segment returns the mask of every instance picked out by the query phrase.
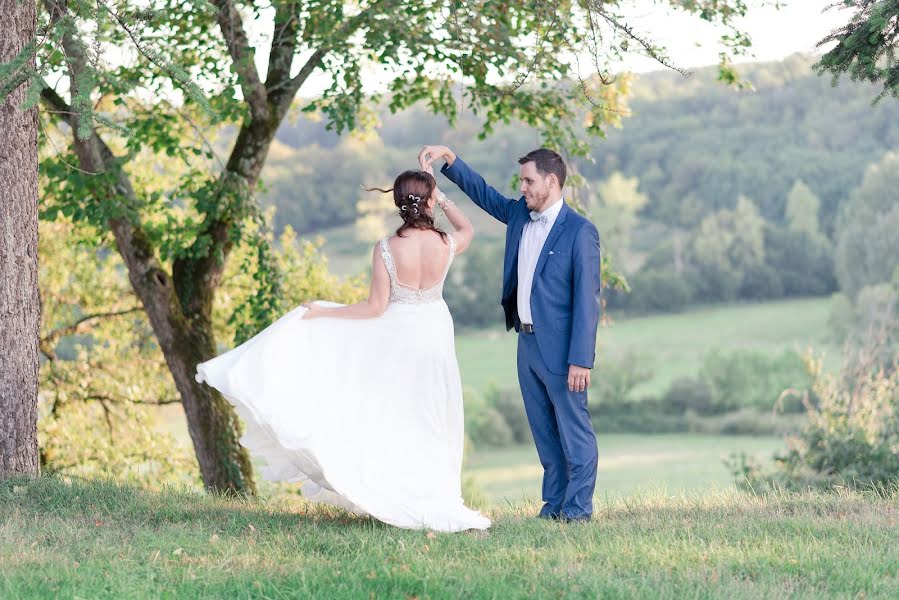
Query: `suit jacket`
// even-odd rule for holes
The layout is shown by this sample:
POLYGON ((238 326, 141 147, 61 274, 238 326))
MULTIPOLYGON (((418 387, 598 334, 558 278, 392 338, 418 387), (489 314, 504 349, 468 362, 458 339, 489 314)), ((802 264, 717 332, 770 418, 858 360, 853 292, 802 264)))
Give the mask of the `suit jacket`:
MULTIPOLYGON (((594 366, 596 335, 600 311, 600 241, 598 231, 592 223, 564 204, 541 250, 536 267, 531 292, 531 309, 535 333, 542 358, 551 372, 562 375, 567 373, 569 364, 590 368, 594 366)), ((507 330, 514 328, 518 331, 521 325, 517 309, 518 255, 523 228, 530 220, 530 212, 522 196, 518 201, 503 196, 458 156, 451 166, 444 165, 441 172, 463 190, 477 205, 507 226, 503 274, 502 304, 505 313, 507 330)))

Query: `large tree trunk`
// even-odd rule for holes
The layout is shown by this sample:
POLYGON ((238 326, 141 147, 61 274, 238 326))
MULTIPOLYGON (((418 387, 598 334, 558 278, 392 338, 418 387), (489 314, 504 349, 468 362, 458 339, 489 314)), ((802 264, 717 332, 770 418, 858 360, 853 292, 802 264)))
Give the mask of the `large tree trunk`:
MULTIPOLYGON (((215 355, 215 345, 211 319, 213 294, 221 275, 213 257, 192 261, 189 276, 195 298, 201 299, 195 308, 181 300, 171 278, 158 262, 151 244, 140 229, 123 217, 109 220, 109 226, 128 271, 129 279, 145 310, 181 398, 188 426, 204 484, 209 490, 226 493, 256 493, 248 452, 238 442, 239 425, 235 411, 216 391, 195 381, 195 365, 215 355)), ((73 139, 80 166, 90 172, 117 171, 117 182, 109 194, 121 196, 136 204, 137 198, 127 174, 116 168, 113 154, 103 141, 95 134, 87 140, 73 139)))
MULTIPOLYGON (((0 108, 0 478, 13 474, 38 474, 37 432, 36 428, 39 363, 38 347, 41 309, 38 285, 38 232, 37 109, 21 110, 27 86, 27 81, 10 94, 0 108)), ((22 0, 0 0, 0 62, 7 62, 14 58, 35 35, 36 3, 22 0)))
MULTIPOLYGON (((269 95, 263 87, 253 66, 253 86, 248 95, 252 113, 243 124, 219 185, 221 207, 228 207, 220 216, 211 216, 205 232, 212 241, 211 246, 174 260, 170 277, 156 258, 154 249, 138 223, 122 218, 110 219, 109 225, 128 270, 130 282, 144 307, 182 400, 188 426, 205 485, 212 490, 254 493, 255 489, 248 453, 238 443, 238 420, 232 407, 215 390, 194 381, 195 365, 214 356, 217 350, 212 327, 212 305, 232 243, 228 231, 241 221, 247 203, 252 202, 252 194, 278 126, 284 117, 296 92, 321 59, 322 52, 316 52, 295 78, 290 78, 289 67, 294 52, 296 20, 288 17, 296 12, 296 4, 283 4, 278 13, 287 21, 282 25, 284 41, 274 53, 284 59, 273 61, 269 71, 276 92, 269 95)), ((116 162, 108 147, 95 132, 88 140, 73 139, 80 167, 89 172, 115 171, 117 180, 111 190, 94 194, 101 201, 107 193, 111 200, 123 196, 130 205, 140 205, 127 175, 116 162)), ((245 37, 233 6, 224 0, 220 3, 223 32, 229 41, 229 49, 240 57, 246 49, 245 37)), ((88 67, 80 45, 67 35, 63 40, 74 81, 88 67)), ((42 91, 42 100, 75 127, 71 109, 52 89, 42 91)), ((54 20, 64 15, 67 10, 62 0, 43 0, 54 20)), ((238 68, 247 69, 252 62, 237 60, 238 68)))
MULTIPOLYGON (((215 391, 196 382, 194 376, 196 364, 213 356, 215 349, 210 318, 199 318, 179 298, 172 279, 160 264, 152 244, 138 222, 132 222, 123 217, 109 218, 108 224, 127 269, 130 282, 145 310, 181 398, 204 485, 210 490, 220 492, 255 493, 251 464, 246 450, 240 446, 238 420, 234 409, 215 391)), ((79 139, 74 133, 76 121, 71 108, 49 87, 42 92, 42 100, 65 119, 73 129, 74 148, 81 168, 88 172, 115 172, 116 178, 108 190, 92 190, 99 203, 109 200, 112 205, 124 198, 128 205, 140 205, 130 180, 106 144, 95 132, 86 140, 79 139)), ((206 309, 211 316, 211 297, 220 277, 210 259, 195 260, 189 273, 194 288, 200 290, 200 297, 209 300, 206 309)), ((82 46, 70 33, 62 38, 70 68, 70 81, 74 81, 89 68, 82 46)), ((43 0, 54 22, 68 13, 65 4, 58 0, 43 0)), ((216 223, 215 238, 224 235, 230 223, 216 223)))

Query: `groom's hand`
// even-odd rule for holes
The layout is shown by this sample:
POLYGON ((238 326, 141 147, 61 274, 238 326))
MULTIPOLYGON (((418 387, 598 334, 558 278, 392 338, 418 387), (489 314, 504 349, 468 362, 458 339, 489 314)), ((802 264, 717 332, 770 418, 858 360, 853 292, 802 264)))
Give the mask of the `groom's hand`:
POLYGON ((568 385, 569 391, 578 392, 583 392, 590 386, 590 369, 578 366, 573 364, 569 365, 568 380, 568 385))
POLYGON ((450 167, 456 159, 455 153, 446 146, 436 145, 428 145, 423 147, 418 156, 418 160, 422 170, 426 170, 432 163, 441 158, 445 160, 450 167))

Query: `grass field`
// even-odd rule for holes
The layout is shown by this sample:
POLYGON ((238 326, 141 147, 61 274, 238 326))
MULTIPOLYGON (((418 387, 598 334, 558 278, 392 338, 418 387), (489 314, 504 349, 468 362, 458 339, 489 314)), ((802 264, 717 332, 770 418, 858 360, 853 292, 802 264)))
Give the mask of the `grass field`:
POLYGON ((0 482, 0 598, 108 598, 116 600, 134 598, 494 598, 899 598, 899 527, 897 523, 897 495, 883 498, 853 494, 750 496, 728 491, 692 498, 655 495, 600 503, 590 524, 563 524, 531 518, 536 505, 517 505, 489 510, 494 526, 486 533, 439 534, 395 529, 373 521, 307 505, 301 501, 278 504, 256 500, 239 500, 171 490, 160 493, 106 483, 67 483, 54 477, 0 482))
MULTIPOLYGON (((721 436, 688 434, 652 435, 616 434, 598 436, 599 460, 596 494, 598 498, 624 498, 659 492, 694 495, 733 487, 733 480, 723 461, 733 452, 745 452, 763 463, 769 462, 774 452, 784 447, 783 439, 772 437, 721 436)), ((533 445, 512 448, 481 451, 474 453, 464 471, 491 505, 538 501, 540 496, 542 469, 533 445)))
MULTIPOLYGON (((635 390, 639 394, 657 394, 663 392, 672 380, 681 376, 692 376, 697 373, 706 354, 712 351, 746 349, 772 353, 787 349, 795 349, 801 352, 810 347, 827 353, 826 365, 835 369, 839 359, 839 348, 832 345, 827 323, 831 301, 825 297, 751 304, 738 304, 706 307, 681 313, 615 320, 610 326, 599 328, 595 377, 602 377, 603 365, 628 360, 638 360, 652 371, 652 379, 635 390)), ((464 384, 480 391, 492 381, 502 388, 517 388, 516 359, 516 333, 495 330, 460 332, 456 340, 456 349, 464 384)))

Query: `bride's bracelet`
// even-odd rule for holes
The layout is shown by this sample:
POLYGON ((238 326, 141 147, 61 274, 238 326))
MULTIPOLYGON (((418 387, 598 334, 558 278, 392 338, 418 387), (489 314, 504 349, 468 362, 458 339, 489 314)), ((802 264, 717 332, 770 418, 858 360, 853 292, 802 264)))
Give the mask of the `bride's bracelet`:
POLYGON ((437 199, 437 203, 444 212, 448 206, 455 206, 454 202, 447 197, 445 193, 441 191, 437 199))

